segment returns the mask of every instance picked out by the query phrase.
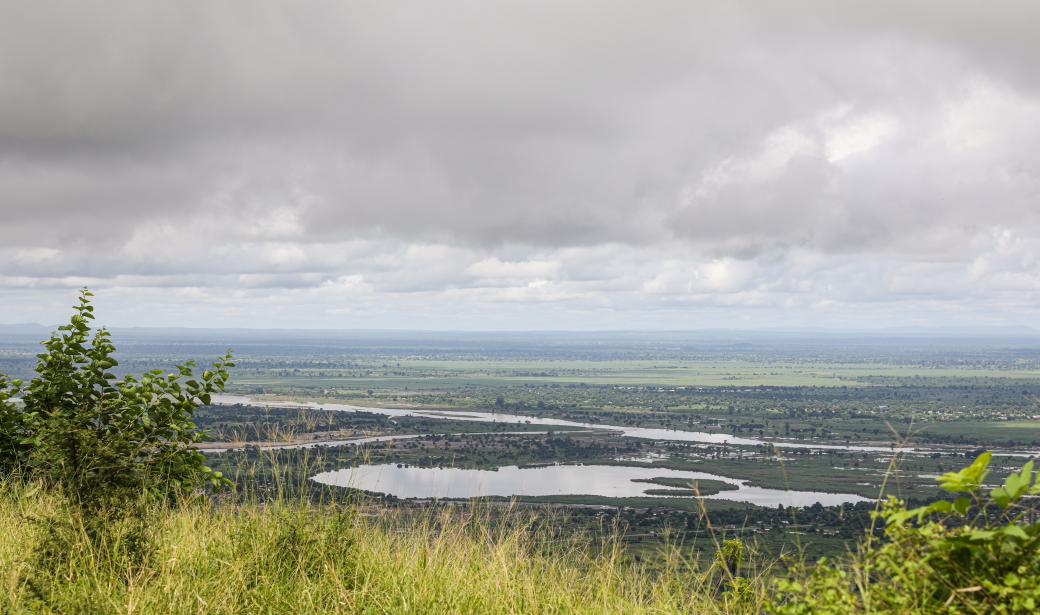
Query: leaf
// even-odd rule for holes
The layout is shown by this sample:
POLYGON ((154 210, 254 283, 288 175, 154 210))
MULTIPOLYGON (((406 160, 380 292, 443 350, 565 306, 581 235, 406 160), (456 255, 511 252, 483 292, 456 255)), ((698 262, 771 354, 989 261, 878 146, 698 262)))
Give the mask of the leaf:
POLYGON ((974 492, 980 487, 983 481, 988 474, 988 468, 992 455, 988 450, 978 456, 970 465, 957 472, 949 472, 941 475, 938 480, 940 488, 950 492, 974 492))
POLYGON ((1019 526, 1015 524, 1009 524, 1002 529, 1002 533, 1007 536, 1017 538, 1021 540, 1028 540, 1029 538, 1028 534, 1019 526))
POLYGON ((992 540, 996 533, 995 531, 989 530, 982 530, 976 529, 968 532, 968 536, 970 540, 975 541, 985 541, 992 540))
POLYGON ((1011 473, 1004 481, 1004 488, 1009 494, 1013 500, 1017 500, 1021 495, 1025 494, 1031 482, 1033 471, 1034 461, 1030 459, 1022 468, 1020 472, 1016 473, 1011 473))
POLYGON ((990 496, 993 501, 1002 509, 1007 509, 1010 505, 1013 499, 1012 495, 1003 487, 997 487, 992 490, 990 496))
POLYGON ((892 514, 889 518, 901 517, 898 523, 901 523, 911 516, 915 516, 919 524, 925 516, 935 513, 951 513, 954 509, 954 504, 947 500, 938 500, 926 506, 920 507, 913 509, 892 514))

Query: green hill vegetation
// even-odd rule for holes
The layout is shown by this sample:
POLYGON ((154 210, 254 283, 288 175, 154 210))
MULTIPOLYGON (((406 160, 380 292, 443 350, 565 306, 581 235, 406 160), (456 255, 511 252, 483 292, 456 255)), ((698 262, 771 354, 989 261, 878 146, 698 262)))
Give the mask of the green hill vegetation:
POLYGON ((746 613, 1034 613, 1040 604, 1040 524, 1035 506, 1040 484, 1031 460, 996 486, 988 483, 992 456, 983 452, 969 466, 938 478, 946 496, 918 509, 892 498, 878 503, 874 524, 856 548, 841 558, 810 563, 793 558, 763 559, 751 544, 718 538, 712 557, 690 560, 664 542, 657 558, 628 558, 616 535, 592 539, 568 531, 552 517, 518 509, 492 515, 489 508, 459 506, 420 513, 385 507, 360 497, 318 500, 296 492, 269 498, 227 492, 231 482, 209 468, 192 446, 200 437, 192 420, 194 409, 222 389, 232 365, 230 354, 199 374, 189 362, 170 374, 155 372, 118 379, 111 374, 114 349, 105 331, 91 332, 92 307, 85 291, 72 320, 46 341, 32 382, 0 381, 0 613, 746 613))

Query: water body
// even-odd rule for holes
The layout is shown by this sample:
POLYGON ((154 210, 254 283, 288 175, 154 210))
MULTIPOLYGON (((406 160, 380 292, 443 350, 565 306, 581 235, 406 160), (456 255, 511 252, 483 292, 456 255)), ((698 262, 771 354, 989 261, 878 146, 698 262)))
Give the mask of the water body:
POLYGON ((781 448, 788 448, 874 452, 921 452, 916 449, 881 446, 830 445, 806 442, 772 441, 738 437, 728 434, 654 428, 633 427, 579 422, 567 420, 502 413, 471 411, 433 411, 367 407, 333 403, 295 402, 270 402, 258 401, 246 396, 218 395, 212 399, 215 404, 239 404, 297 408, 305 408, 344 412, 363 412, 395 417, 419 417, 446 420, 541 425, 617 432, 626 437, 655 440, 752 446, 771 445, 781 448))
POLYGON ((735 490, 723 491, 705 498, 742 502, 768 507, 783 506, 810 506, 816 503, 826 506, 869 501, 858 495, 772 489, 750 486, 747 481, 701 472, 622 466, 584 465, 557 465, 533 468, 501 467, 496 470, 402 467, 393 463, 361 466, 318 474, 311 479, 326 485, 349 487, 406 498, 466 498, 488 496, 524 496, 591 495, 617 498, 626 497, 672 497, 647 495, 646 490, 666 488, 659 485, 635 482, 656 477, 676 478, 690 480, 714 480, 737 486, 735 490))

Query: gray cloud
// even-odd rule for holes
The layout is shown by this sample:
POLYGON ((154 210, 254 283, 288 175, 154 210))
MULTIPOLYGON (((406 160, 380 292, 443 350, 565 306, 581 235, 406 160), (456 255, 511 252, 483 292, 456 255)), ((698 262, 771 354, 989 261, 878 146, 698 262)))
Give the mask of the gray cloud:
POLYGON ((1040 20, 1040 5, 1023 0, 986 8, 970 2, 617 2, 453 2, 401 6, 383 2, 127 2, 0 2, 0 205, 3 215, 0 286, 9 298, 0 321, 37 320, 83 282, 111 291, 115 318, 143 325, 149 316, 177 321, 156 304, 197 305, 192 322, 398 326, 650 326, 841 321, 844 312, 881 323, 903 317, 985 323, 1027 321, 1035 316, 1040 203, 1040 78, 1033 65, 1040 48, 1031 26, 1040 20))

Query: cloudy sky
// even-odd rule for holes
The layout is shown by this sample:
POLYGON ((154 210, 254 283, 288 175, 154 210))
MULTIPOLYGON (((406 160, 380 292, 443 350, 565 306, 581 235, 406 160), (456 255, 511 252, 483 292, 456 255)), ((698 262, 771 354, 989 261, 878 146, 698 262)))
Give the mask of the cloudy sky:
POLYGON ((84 284, 96 292, 102 322, 118 325, 448 329, 621 329, 1040 325, 1040 35, 1040 3, 1030 0, 993 2, 888 0, 752 2, 471 1, 467 2, 139 0, 0 1, 0 322, 57 322, 84 284))

